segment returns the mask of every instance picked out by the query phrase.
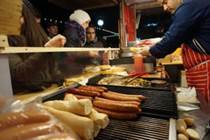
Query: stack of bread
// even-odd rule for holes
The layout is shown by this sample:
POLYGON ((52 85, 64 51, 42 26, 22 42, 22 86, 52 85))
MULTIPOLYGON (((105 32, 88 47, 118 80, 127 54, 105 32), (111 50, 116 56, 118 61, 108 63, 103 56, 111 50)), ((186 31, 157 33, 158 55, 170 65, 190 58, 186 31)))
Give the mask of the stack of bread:
POLYGON ((64 124, 73 129, 79 137, 83 140, 91 140, 95 138, 98 134, 100 130, 106 128, 109 123, 109 119, 107 115, 102 113, 97 112, 93 107, 92 103, 90 99, 79 99, 79 100, 73 95, 68 94, 70 95, 66 96, 64 100, 60 100, 48 101, 43 103, 45 109, 48 111, 64 124))
POLYGON ((80 86, 79 88, 75 88, 69 89, 66 95, 67 98, 68 94, 72 94, 78 98, 81 99, 89 99, 92 101, 94 109, 98 111, 99 112, 107 114, 110 118, 117 119, 123 119, 127 120, 134 119, 138 117, 138 115, 141 111, 140 104, 141 106, 141 101, 145 99, 145 97, 141 95, 131 95, 115 92, 109 91, 106 87, 96 86, 80 86))
POLYGON ((193 128, 195 128, 194 126, 194 122, 195 122, 193 118, 189 116, 186 116, 182 118, 177 120, 176 125, 178 136, 177 135, 177 140, 200 140, 200 136, 198 132, 193 128))

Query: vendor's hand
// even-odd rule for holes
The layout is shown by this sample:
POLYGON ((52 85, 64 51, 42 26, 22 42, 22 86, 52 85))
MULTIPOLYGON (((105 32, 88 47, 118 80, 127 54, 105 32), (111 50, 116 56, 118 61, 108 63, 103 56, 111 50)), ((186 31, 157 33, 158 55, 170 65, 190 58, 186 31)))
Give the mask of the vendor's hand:
POLYGON ((48 41, 44 46, 47 47, 64 47, 64 46, 66 42, 66 38, 63 36, 59 34, 57 35, 48 41))
POLYGON ((150 50, 150 47, 141 47, 141 49, 139 53, 143 55, 144 56, 151 56, 151 54, 149 50, 150 50))

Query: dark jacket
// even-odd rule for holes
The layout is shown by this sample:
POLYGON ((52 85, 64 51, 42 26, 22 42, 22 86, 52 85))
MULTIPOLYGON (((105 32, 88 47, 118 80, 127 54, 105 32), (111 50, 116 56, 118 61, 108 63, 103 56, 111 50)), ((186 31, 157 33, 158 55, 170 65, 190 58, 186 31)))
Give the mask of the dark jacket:
MULTIPOLYGON (((18 91, 28 90, 33 91, 42 90, 42 87, 51 85, 53 83, 62 83, 62 82, 64 78, 60 70, 59 69, 58 64, 54 55, 50 53, 28 53, 26 54, 13 54, 9 55, 10 68, 12 81, 13 88, 14 92, 20 92, 18 91)), ((25 40, 23 36, 21 37, 9 36, 9 44, 12 46, 20 46, 21 43, 24 47, 26 43, 25 40)))
POLYGON ((65 26, 65 30, 63 35, 66 37, 67 41, 65 45, 65 47, 80 47, 84 46, 84 45, 86 41, 86 35, 85 30, 81 25, 74 21, 70 21, 68 22, 67 22, 65 26))
POLYGON ((185 43, 189 45, 189 47, 198 52, 204 54, 210 54, 210 0, 184 0, 183 4, 179 7, 178 8, 175 13, 173 18, 173 22, 169 29, 165 34, 161 42, 160 42, 150 49, 150 53, 154 56, 158 58, 162 58, 176 50, 183 43, 185 43))
POLYGON ((107 46, 105 41, 101 39, 96 38, 94 41, 86 41, 85 47, 96 48, 105 48, 107 46))

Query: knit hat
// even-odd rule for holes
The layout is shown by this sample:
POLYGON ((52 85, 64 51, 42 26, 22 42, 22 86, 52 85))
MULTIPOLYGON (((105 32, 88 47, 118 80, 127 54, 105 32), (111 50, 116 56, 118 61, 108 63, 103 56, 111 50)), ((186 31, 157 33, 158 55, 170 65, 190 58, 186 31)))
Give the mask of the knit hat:
POLYGON ((75 10, 73 14, 71 14, 69 18, 70 20, 74 20, 75 21, 81 25, 86 22, 91 20, 91 19, 88 13, 82 10, 75 10))

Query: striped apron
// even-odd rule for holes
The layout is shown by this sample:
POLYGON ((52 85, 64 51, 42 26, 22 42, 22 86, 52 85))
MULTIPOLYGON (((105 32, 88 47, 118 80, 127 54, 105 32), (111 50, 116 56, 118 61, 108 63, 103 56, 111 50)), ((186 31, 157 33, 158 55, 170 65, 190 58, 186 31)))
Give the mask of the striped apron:
POLYGON ((185 44, 183 44, 182 47, 182 53, 183 63, 186 70, 186 75, 189 88, 190 87, 195 87, 197 92, 197 96, 199 100, 201 103, 201 109, 205 111, 210 112, 210 55, 200 53, 193 50, 185 44))

